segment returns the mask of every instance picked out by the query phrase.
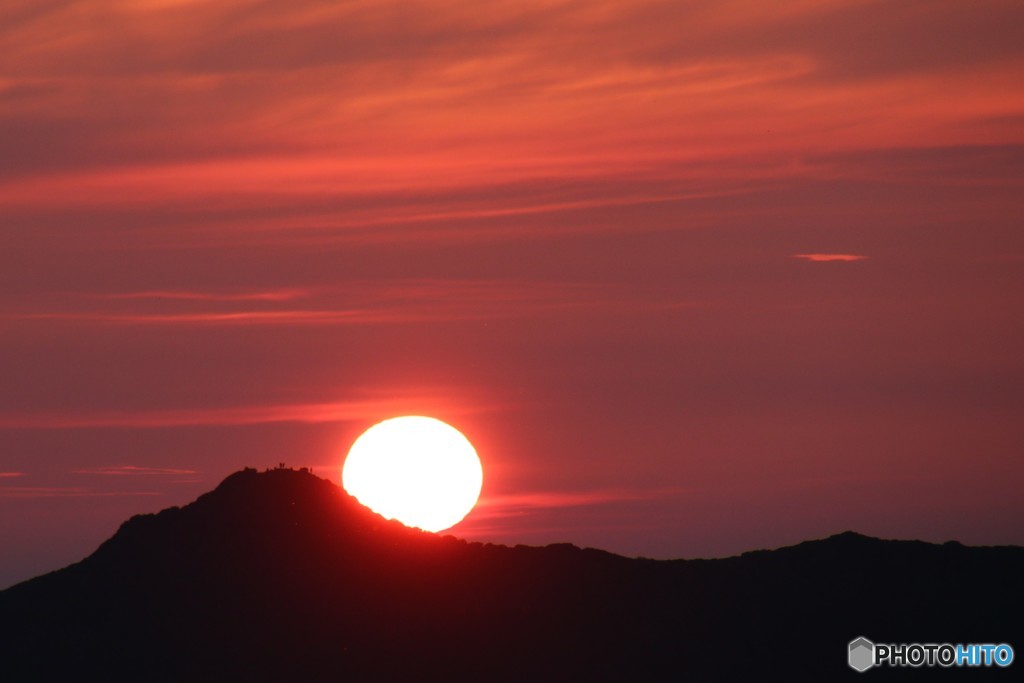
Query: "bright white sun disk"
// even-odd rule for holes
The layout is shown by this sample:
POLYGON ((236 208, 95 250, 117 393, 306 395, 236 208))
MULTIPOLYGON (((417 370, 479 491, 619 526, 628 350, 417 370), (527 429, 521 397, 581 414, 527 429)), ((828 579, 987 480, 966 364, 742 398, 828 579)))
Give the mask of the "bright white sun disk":
POLYGON ((434 418, 418 416, 408 416, 386 420, 373 426, 361 435, 352 446, 342 468, 342 482, 345 489, 363 504, 385 517, 432 532, 444 530, 461 521, 477 502, 482 487, 482 470, 479 458, 473 446, 458 430, 434 418))

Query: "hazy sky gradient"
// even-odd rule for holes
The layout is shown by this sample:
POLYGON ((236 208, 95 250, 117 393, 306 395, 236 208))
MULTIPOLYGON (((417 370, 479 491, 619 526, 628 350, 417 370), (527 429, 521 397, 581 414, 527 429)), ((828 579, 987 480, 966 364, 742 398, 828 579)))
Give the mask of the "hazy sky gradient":
POLYGON ((551 1, 0 0, 0 586, 81 559, 130 515, 188 502, 241 466, 305 465, 336 480, 349 444, 370 424, 398 414, 431 414, 460 428, 479 449, 486 469, 482 504, 452 534, 499 542, 572 542, 660 558, 723 555, 852 529, 877 536, 1024 544, 1024 88, 1024 6, 1015 0, 551 1))

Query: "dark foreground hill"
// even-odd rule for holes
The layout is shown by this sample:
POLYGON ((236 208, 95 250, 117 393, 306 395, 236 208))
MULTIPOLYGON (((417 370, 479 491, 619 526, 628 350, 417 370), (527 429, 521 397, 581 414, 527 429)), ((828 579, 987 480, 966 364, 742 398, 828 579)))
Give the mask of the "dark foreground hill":
POLYGON ((1024 547, 980 548, 875 539, 849 533, 774 551, 760 551, 722 560, 659 561, 632 559, 566 545, 513 548, 472 543, 411 530, 371 514, 333 484, 303 471, 238 472, 191 505, 133 518, 85 561, 0 592, 0 681, 587 681, 835 680, 848 677, 975 678, 1010 680, 1018 675, 1024 661, 1003 670, 872 670, 860 675, 846 665, 847 642, 862 634, 876 642, 1009 643, 1024 652, 1024 547))

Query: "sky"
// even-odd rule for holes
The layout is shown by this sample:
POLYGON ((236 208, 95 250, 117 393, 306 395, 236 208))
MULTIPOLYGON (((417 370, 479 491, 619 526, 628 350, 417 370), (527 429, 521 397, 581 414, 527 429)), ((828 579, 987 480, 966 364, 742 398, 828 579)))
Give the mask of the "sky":
POLYGON ((1024 8, 1018 0, 591 0, 348 0, 0 0, 0 588, 89 555, 130 516, 189 502, 241 467, 305 466, 336 482, 350 443, 371 424, 403 413, 435 416, 459 428, 477 446, 485 472, 481 503, 449 533, 472 540, 536 544, 565 541, 647 558, 716 557, 852 530, 881 537, 1024 545, 1024 8))

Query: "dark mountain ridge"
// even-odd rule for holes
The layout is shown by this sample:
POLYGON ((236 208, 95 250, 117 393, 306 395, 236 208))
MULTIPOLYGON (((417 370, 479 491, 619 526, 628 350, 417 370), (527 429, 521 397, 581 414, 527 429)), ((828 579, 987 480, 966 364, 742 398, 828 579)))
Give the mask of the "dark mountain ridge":
MULTIPOLYGON (((1019 651, 1024 643, 1024 548, 878 540, 850 532, 773 551, 757 551, 726 559, 660 561, 630 558, 564 544, 539 547, 484 545, 417 531, 374 515, 334 484, 301 470, 240 471, 189 505, 131 518, 88 559, 0 592, 0 679, 7 681, 103 680, 108 681, 471 681, 826 680, 859 675, 846 665, 847 642, 861 635, 878 642, 1010 643, 1019 651)), ((1018 662, 1006 670, 874 669, 868 676, 1013 676, 1018 662)))

